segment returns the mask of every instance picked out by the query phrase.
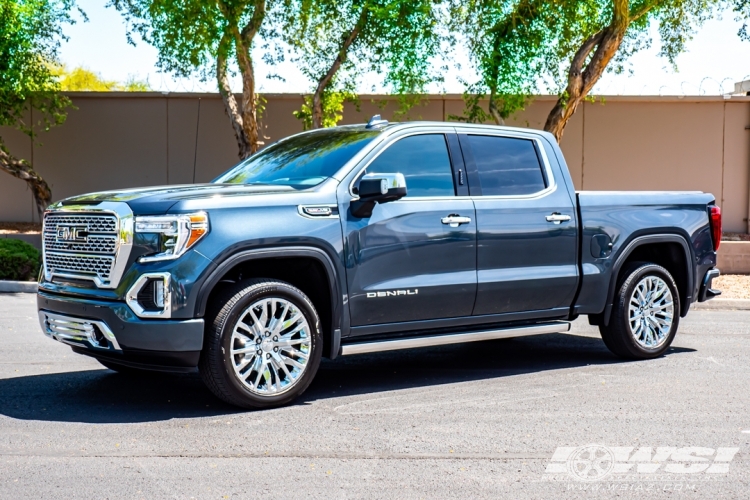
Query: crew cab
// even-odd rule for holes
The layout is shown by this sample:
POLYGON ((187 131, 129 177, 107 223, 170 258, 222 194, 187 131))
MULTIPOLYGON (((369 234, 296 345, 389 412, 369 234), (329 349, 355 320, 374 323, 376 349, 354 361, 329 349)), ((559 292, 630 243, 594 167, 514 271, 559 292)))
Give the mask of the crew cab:
POLYGON ((207 386, 222 400, 244 408, 273 407, 291 402, 310 385, 321 359, 363 353, 569 331, 571 321, 582 315, 599 328, 605 345, 617 356, 630 359, 654 358, 666 352, 691 304, 720 294, 712 288, 721 233, 721 213, 713 195, 700 192, 576 192, 560 148, 549 133, 527 129, 457 123, 390 123, 376 116, 367 124, 316 130, 294 135, 265 148, 207 184, 156 187, 87 194, 56 202, 44 213, 43 267, 39 282, 38 307, 42 332, 118 372, 199 370, 207 386))

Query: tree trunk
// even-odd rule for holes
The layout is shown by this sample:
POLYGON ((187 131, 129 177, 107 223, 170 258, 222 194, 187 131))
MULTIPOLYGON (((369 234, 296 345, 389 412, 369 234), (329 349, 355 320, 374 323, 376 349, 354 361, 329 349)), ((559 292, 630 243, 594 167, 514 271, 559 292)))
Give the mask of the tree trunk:
POLYGON ((31 190, 40 220, 41 222, 44 212, 51 202, 51 191, 47 183, 39 174, 34 171, 32 167, 27 161, 16 159, 5 150, 4 147, 0 146, 0 169, 19 179, 25 181, 31 190))
POLYGON ((265 17, 266 11, 266 5, 265 0, 255 0, 251 18, 241 31, 232 15, 228 6, 223 2, 219 0, 219 7, 229 24, 220 41, 218 49, 216 70, 218 87, 224 103, 225 109, 233 128, 238 145, 238 154, 241 161, 257 151, 260 147, 257 114, 257 96, 255 89, 254 69, 250 53, 254 37, 257 33, 265 17), (239 106, 229 84, 227 69, 227 59, 233 44, 234 49, 243 84, 242 99, 242 107, 239 106))
POLYGON ((601 76, 609 63, 619 49, 630 22, 629 9, 629 0, 614 0, 614 6, 612 20, 608 26, 585 40, 572 59, 568 75, 567 87, 549 114, 544 129, 553 134, 559 143, 562 138, 565 126, 601 76), (586 63, 590 54, 590 60, 586 63))
POLYGON ((496 96, 496 91, 494 87, 493 87, 490 92, 488 109, 490 114, 497 125, 505 125, 504 119, 502 117, 497 107, 496 96))
POLYGON ((227 72, 227 54, 229 50, 228 46, 231 40, 231 35, 227 33, 223 37, 219 46, 219 52, 217 58, 217 80, 219 91, 222 97, 226 113, 230 120, 238 145, 238 155, 241 160, 248 157, 252 152, 251 142, 245 131, 243 116, 240 111, 238 104, 229 84, 227 72))
POLYGON ((312 121, 312 129, 322 128, 323 124, 323 96, 326 89, 343 63, 345 62, 348 55, 348 50, 354 42, 367 21, 368 11, 367 3, 362 8, 361 13, 356 24, 344 39, 337 55, 333 63, 325 75, 319 81, 312 98, 311 123, 312 121))
POLYGON ((256 152, 259 148, 259 136, 257 114, 257 95, 255 91, 255 84, 253 64, 249 54, 251 48, 238 41, 236 44, 236 52, 237 60, 243 84, 242 101, 242 127, 249 146, 249 150, 241 159, 245 158, 256 152))

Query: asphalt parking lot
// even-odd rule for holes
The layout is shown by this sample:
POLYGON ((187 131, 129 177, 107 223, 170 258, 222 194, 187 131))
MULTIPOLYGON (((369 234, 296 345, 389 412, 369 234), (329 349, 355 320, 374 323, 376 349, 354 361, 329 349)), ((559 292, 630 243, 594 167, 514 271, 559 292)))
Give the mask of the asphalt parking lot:
POLYGON ((43 336, 36 320, 35 295, 0 294, 0 498, 457 498, 557 498, 624 497, 748 498, 750 494, 750 311, 693 311, 682 323, 672 350, 664 358, 642 362, 621 362, 608 353, 594 328, 579 319, 570 333, 343 358, 323 363, 317 378, 297 405, 268 411, 242 412, 216 401, 195 375, 157 375, 142 379, 121 376, 43 336))

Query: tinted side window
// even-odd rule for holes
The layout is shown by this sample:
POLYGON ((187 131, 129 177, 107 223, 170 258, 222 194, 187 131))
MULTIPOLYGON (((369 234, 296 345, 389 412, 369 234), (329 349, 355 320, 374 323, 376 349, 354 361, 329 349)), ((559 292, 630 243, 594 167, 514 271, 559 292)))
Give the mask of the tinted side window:
POLYGON ((481 186, 482 194, 487 196, 498 195, 524 195, 536 193, 544 189, 547 185, 537 153, 532 141, 524 139, 490 136, 469 135, 468 140, 478 171, 481 186))
POLYGON ((407 188, 407 197, 442 196, 455 196, 451 164, 444 134, 426 134, 406 137, 387 147, 367 168, 367 173, 402 173, 405 177, 407 188))

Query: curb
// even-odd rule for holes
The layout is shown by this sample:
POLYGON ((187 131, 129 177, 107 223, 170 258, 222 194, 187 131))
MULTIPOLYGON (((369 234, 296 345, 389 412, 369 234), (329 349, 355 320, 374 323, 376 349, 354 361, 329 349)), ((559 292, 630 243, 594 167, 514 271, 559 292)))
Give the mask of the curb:
POLYGON ((717 298, 701 303, 694 303, 691 308, 695 310, 750 310, 750 299, 737 299, 717 298))
POLYGON ((36 293, 38 289, 38 283, 31 281, 10 281, 0 280, 0 293, 36 293))

